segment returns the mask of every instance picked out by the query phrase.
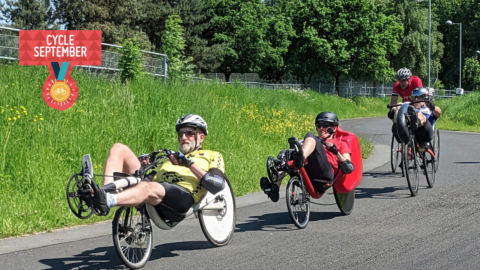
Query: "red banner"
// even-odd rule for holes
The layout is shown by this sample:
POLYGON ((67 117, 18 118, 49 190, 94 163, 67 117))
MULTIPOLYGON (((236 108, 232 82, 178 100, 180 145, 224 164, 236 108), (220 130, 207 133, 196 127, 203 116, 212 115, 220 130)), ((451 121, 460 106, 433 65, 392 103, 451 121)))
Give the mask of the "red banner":
POLYGON ((68 62, 72 65, 101 65, 101 30, 21 30, 19 37, 19 65, 47 65, 53 62, 68 62))
POLYGON ((50 71, 50 75, 45 82, 42 88, 42 97, 48 106, 62 111, 71 107, 75 102, 78 96, 78 88, 75 81, 70 75, 74 65, 101 65, 101 30, 21 30, 19 37, 19 65, 47 65, 50 71))

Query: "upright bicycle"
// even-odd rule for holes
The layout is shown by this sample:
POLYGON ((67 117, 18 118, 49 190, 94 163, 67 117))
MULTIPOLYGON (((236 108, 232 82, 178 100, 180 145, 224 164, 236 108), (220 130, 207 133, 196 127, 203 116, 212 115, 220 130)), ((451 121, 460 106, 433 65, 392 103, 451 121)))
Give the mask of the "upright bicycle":
MULTIPOLYGON (((224 189, 214 195, 208 192, 186 213, 180 219, 171 220, 156 211, 153 205, 145 204, 135 207, 118 207, 112 222, 113 242, 117 253, 124 264, 129 268, 136 269, 144 267, 152 254, 153 233, 153 224, 163 230, 171 230, 187 217, 193 214, 198 218, 203 232, 209 242, 218 247, 227 245, 232 237, 236 222, 236 201, 230 183, 227 179, 224 189)), ((67 201, 72 212, 80 219, 85 219, 96 213, 93 207, 92 185, 96 185, 94 180, 90 155, 84 155, 83 160, 82 171, 71 176, 67 182, 66 193, 67 201)), ((115 173, 113 190, 111 189, 112 185, 99 187, 107 192, 120 192, 145 180, 148 172, 156 167, 159 161, 168 157, 168 149, 163 149, 149 154, 150 164, 131 175, 120 173, 115 173)))

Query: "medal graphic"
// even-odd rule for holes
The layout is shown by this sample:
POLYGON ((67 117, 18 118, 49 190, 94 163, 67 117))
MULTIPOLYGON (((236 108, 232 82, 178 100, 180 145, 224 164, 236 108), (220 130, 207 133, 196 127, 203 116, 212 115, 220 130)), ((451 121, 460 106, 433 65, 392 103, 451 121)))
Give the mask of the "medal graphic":
POLYGON ((68 73, 69 69, 69 63, 67 62, 62 63, 62 66, 55 62, 52 62, 49 68, 51 75, 47 79, 44 84, 42 88, 42 94, 43 98, 47 105, 51 107, 62 111, 69 108, 73 105, 76 100, 78 96, 78 88, 75 81, 68 73))
POLYGON ((42 89, 42 98, 49 107, 62 111, 72 107, 78 97, 78 88, 76 82, 70 75, 74 65, 82 65, 99 66, 102 64, 101 55, 101 30, 21 30, 19 37, 20 58, 19 65, 47 65, 50 74, 44 83, 42 89))

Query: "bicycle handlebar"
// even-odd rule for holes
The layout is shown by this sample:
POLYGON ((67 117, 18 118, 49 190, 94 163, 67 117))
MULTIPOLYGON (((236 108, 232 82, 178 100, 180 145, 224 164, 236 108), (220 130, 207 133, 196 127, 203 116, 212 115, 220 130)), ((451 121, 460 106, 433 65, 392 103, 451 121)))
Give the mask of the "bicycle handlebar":
MULTIPOLYGON (((394 107, 398 107, 404 104, 405 103, 400 103, 402 104, 397 104, 393 105, 387 104, 387 108, 389 109, 394 107)), ((418 100, 420 101, 413 101, 408 104, 413 104, 423 102, 427 102, 422 100, 423 101, 418 100)))

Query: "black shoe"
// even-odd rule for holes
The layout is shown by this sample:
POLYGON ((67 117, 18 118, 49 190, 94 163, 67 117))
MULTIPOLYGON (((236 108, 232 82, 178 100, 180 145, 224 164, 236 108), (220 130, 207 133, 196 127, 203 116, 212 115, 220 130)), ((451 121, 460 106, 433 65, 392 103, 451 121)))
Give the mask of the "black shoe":
POLYGON ((398 166, 399 168, 403 168, 403 159, 399 164, 398 166))
POLYGON ((106 203, 106 194, 104 190, 100 189, 93 179, 91 179, 91 184, 93 191, 93 195, 92 193, 93 199, 93 208, 92 208, 96 215, 100 216, 104 216, 108 215, 110 209, 108 207, 106 203))
POLYGON ((260 184, 261 188, 264 192, 272 201, 273 202, 277 202, 279 199, 279 189, 277 185, 275 184, 270 183, 270 182, 267 177, 262 177, 260 180, 260 184))

